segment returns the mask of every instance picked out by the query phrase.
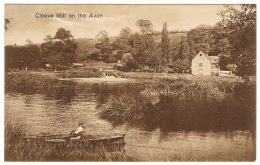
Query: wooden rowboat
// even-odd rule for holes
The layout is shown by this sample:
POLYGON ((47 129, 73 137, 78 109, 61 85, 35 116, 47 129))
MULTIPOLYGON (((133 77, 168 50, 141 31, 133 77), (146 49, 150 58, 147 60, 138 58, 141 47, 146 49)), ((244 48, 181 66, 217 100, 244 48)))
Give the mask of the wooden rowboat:
POLYGON ((82 136, 68 137, 60 135, 39 136, 28 136, 20 138, 24 141, 31 143, 38 143, 41 145, 47 145, 61 149, 62 148, 72 149, 74 148, 94 151, 100 148, 104 149, 107 151, 124 151, 125 142, 124 138, 126 134, 121 134, 113 136, 112 136, 105 138, 90 136, 82 136))

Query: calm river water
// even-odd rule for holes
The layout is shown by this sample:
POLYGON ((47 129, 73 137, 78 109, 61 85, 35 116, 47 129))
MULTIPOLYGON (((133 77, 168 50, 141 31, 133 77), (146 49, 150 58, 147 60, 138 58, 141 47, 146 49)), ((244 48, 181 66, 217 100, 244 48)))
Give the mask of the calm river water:
POLYGON ((103 134, 107 134, 126 133, 126 154, 137 158, 143 161, 255 161, 255 133, 240 130, 227 132, 199 132, 194 131, 190 132, 184 131, 180 131, 176 132, 172 131, 163 131, 159 128, 149 131, 137 126, 133 126, 126 124, 114 126, 109 122, 99 118, 97 104, 101 93, 96 89, 100 89, 101 83, 80 83, 75 85, 72 89, 63 88, 48 92, 5 93, 5 120, 11 120, 22 125, 28 134, 38 134, 42 132, 53 134, 67 134, 73 129, 75 129, 79 120, 83 121, 86 128, 86 134, 98 135, 103 134))

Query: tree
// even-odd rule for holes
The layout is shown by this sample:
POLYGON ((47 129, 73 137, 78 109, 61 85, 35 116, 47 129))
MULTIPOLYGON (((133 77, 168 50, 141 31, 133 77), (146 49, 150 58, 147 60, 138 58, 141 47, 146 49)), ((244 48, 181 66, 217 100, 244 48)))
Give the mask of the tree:
POLYGON ((182 36, 182 38, 180 44, 179 50, 177 54, 174 59, 176 60, 179 59, 188 59, 189 51, 188 53, 189 48, 186 41, 185 37, 182 36))
POLYGON ((101 43, 108 42, 109 42, 109 35, 107 31, 100 31, 96 36, 96 40, 101 43))
POLYGON ((48 34, 44 40, 47 41, 41 45, 41 50, 42 58, 44 59, 44 63, 48 62, 50 64, 58 66, 58 65, 63 66, 71 66, 72 63, 76 61, 75 57, 75 53, 77 48, 77 44, 74 42, 73 37, 69 30, 65 30, 64 28, 59 28, 57 31, 55 36, 54 39, 58 39, 58 41, 53 42, 52 39, 53 38, 49 35, 48 34))
POLYGON ((149 20, 140 19, 136 21, 136 24, 140 29, 141 34, 151 34, 153 30, 153 26, 150 20, 149 20))
POLYGON ((33 44, 29 45, 31 46, 9 46, 5 46, 5 68, 6 70, 13 69, 18 69, 16 68, 22 69, 27 67, 30 68, 39 68, 40 66, 41 57, 40 54, 40 50, 38 46, 33 44))
POLYGON ((228 64, 226 67, 227 69, 231 71, 231 76, 233 71, 234 72, 236 70, 237 66, 234 64, 228 64))
POLYGON ((221 54, 220 57, 219 62, 220 70, 227 70, 228 69, 227 66, 229 64, 232 62, 230 56, 224 55, 226 54, 221 54))
POLYGON ((236 74, 242 77, 246 77, 256 75, 256 6, 257 5, 253 4, 242 5, 240 10, 236 9, 232 6, 226 4, 226 10, 220 12, 219 14, 222 18, 220 24, 226 31, 231 47, 231 57, 234 61, 237 66, 236 74))
POLYGON ((167 28, 167 24, 166 21, 163 25, 163 27, 161 37, 161 43, 162 55, 165 60, 169 63, 170 60, 169 55, 170 47, 170 43, 169 36, 167 28))
POLYGON ((10 27, 10 23, 11 23, 10 19, 6 18, 5 19, 5 24, 4 27, 6 32, 10 27))
POLYGON ((51 42, 53 41, 53 37, 52 39, 51 35, 48 35, 43 39, 46 43, 51 42))
POLYGON ((73 36, 69 30, 65 30, 64 28, 59 28, 57 31, 55 37, 54 35, 54 39, 57 39, 63 42, 70 40, 73 40, 73 36))
POLYGON ((33 43, 30 39, 26 39, 26 41, 24 41, 28 44, 26 45, 29 46, 33 44, 33 43))
POLYGON ((119 34, 119 38, 118 36, 115 41, 112 44, 113 48, 116 49, 123 51, 125 53, 129 53, 131 51, 132 47, 131 43, 132 35, 132 30, 128 27, 126 27, 122 29, 119 34))
POLYGON ((163 58, 161 54, 161 50, 159 49, 152 51, 147 58, 147 65, 149 66, 149 70, 152 69, 153 69, 154 72, 157 73, 155 72, 159 72, 163 71, 164 67, 169 63, 166 61, 167 60, 163 58))
POLYGON ((112 46, 109 41, 109 36, 108 32, 104 31, 100 31, 96 36, 96 40, 99 42, 94 46, 98 49, 100 49, 100 51, 98 59, 102 61, 107 61, 112 51, 112 46))
POLYGON ((153 52, 156 46, 156 44, 152 36, 150 35, 145 34, 141 34, 135 33, 133 36, 133 47, 132 52, 133 56, 139 65, 143 68, 146 66, 147 66, 148 62, 147 60, 149 56, 150 54, 151 56, 151 52, 153 52))
POLYGON ((137 67, 136 62, 132 55, 129 53, 125 53, 127 54, 124 54, 122 58, 122 62, 125 63, 126 69, 126 70, 130 71, 130 70, 138 68, 137 67))
POLYGON ((212 34, 212 27, 208 25, 199 25, 199 26, 195 28, 190 30, 187 34, 187 41, 190 49, 189 52, 189 59, 193 59, 193 57, 199 52, 197 51, 201 51, 207 54, 211 51, 210 50, 214 48, 214 34, 212 34))
POLYGON ((120 38, 127 39, 129 39, 131 34, 132 34, 132 30, 128 27, 126 27, 122 29, 119 34, 120 38))
POLYGON ((185 59, 178 59, 172 63, 172 66, 174 69, 175 70, 178 72, 183 71, 183 72, 188 69, 189 69, 189 68, 191 64, 189 60, 185 59))

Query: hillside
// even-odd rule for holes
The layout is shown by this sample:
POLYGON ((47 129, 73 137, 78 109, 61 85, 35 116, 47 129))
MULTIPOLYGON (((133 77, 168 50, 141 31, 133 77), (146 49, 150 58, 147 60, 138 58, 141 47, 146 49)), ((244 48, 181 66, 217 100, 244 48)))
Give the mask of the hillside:
MULTIPOLYGON (((78 62, 83 61, 85 61, 89 57, 94 54, 99 53, 99 49, 97 49, 96 50, 95 45, 97 42, 95 39, 81 38, 77 39, 75 39, 75 43, 76 42, 78 47, 76 51, 76 59, 78 62)), ((181 40, 182 37, 186 37, 187 35, 187 33, 171 33, 169 35, 171 47, 171 53, 173 56, 178 52, 179 48, 179 44, 181 40)), ((160 43, 161 41, 161 35, 159 34, 155 35, 153 35, 153 37, 156 43, 160 43)), ((110 37, 110 41, 113 42, 115 39, 115 37, 110 37)))

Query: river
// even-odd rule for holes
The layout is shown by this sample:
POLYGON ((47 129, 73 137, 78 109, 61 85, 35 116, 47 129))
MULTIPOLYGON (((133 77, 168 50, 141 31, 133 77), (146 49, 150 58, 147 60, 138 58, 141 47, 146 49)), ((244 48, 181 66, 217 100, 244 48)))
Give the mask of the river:
MULTIPOLYGON (((255 161, 256 147, 255 133, 245 130, 223 131, 209 131, 205 132, 201 131, 166 131, 159 128, 151 130, 144 129, 142 126, 135 126, 125 123, 126 124, 113 125, 108 121, 99 118, 99 111, 98 106, 100 98, 100 91, 102 83, 98 82, 96 83, 76 83, 72 89, 68 89, 64 88, 49 92, 25 92, 23 93, 9 92, 5 94, 5 120, 12 120, 12 122, 22 125, 24 130, 29 134, 38 134, 42 133, 59 134, 68 134, 71 130, 76 128, 78 121, 83 121, 85 126, 86 134, 93 134, 91 135, 125 133, 126 147, 126 154, 137 158, 142 161, 255 161)), ((117 85, 118 83, 113 84, 117 85)))

